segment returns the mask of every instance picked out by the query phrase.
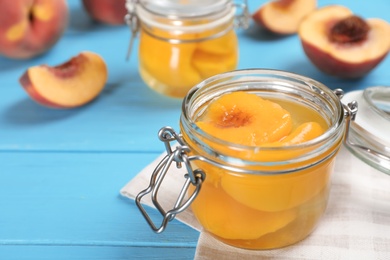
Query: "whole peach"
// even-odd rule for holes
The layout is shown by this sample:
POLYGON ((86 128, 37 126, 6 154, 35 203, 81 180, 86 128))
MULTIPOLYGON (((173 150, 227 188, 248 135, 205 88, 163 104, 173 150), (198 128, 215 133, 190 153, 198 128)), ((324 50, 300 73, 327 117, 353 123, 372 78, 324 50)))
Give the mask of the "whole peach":
POLYGON ((126 0, 82 0, 85 9, 90 16, 95 20, 104 23, 114 25, 119 25, 124 24, 124 16, 126 15, 127 11, 125 6, 126 0))
POLYGON ((0 0, 0 54, 10 58, 25 59, 33 57, 43 53, 49 49, 59 40, 66 28, 68 23, 68 18, 69 12, 66 0, 0 0))

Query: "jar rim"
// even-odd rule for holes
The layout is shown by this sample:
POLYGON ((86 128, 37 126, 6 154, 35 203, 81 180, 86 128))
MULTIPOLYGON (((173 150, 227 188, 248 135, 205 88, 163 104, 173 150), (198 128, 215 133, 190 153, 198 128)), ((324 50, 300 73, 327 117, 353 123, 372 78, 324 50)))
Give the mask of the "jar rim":
MULTIPOLYGON (((144 3, 150 3, 147 1, 142 1, 136 5, 136 12, 141 22, 151 27, 161 29, 167 31, 176 31, 176 33, 192 33, 203 32, 224 25, 234 20, 236 11, 236 7, 232 4, 230 0, 221 0, 215 4, 210 4, 204 7, 199 11, 194 13, 195 8, 190 8, 188 13, 184 12, 178 7, 170 9, 159 9, 157 5, 150 6, 144 3), (185 21, 190 21, 190 23, 186 23, 185 21)), ((177 6, 181 6, 178 3, 177 6)))
MULTIPOLYGON (((336 136, 344 126, 344 108, 339 98, 331 89, 319 82, 308 77, 290 72, 280 70, 268 69, 261 69, 253 68, 231 71, 213 76, 201 82, 192 88, 184 98, 182 104, 181 123, 187 123, 187 126, 198 134, 205 140, 212 140, 217 144, 236 148, 240 150, 254 150, 275 151, 293 149, 299 149, 319 145, 336 136), (335 111, 334 117, 328 129, 320 136, 303 143, 280 147, 270 146, 263 146, 259 147, 232 143, 209 134, 197 127, 195 120, 191 119, 190 110, 194 99, 199 98, 199 93, 205 88, 214 82, 220 81, 223 79, 231 79, 244 76, 249 74, 253 76, 246 79, 247 81, 256 79, 256 76, 265 75, 275 77, 275 79, 281 79, 292 80, 292 82, 300 82, 307 86, 309 91, 312 91, 321 98, 330 103, 335 111)), ((226 88, 221 91, 226 93, 234 91, 226 88)), ((244 81, 241 81, 241 84, 248 83, 244 81)))
POLYGON ((231 4, 232 4, 231 0, 188 0, 184 2, 179 0, 160 0, 158 1, 142 0, 138 3, 145 10, 156 15, 180 18, 184 19, 187 18, 195 18, 213 15, 219 13, 225 9, 231 4))

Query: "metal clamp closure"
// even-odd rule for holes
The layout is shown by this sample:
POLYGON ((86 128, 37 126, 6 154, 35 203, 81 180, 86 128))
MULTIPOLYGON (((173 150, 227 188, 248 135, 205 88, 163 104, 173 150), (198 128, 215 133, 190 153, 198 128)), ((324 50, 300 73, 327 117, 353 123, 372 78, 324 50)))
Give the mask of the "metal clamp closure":
POLYGON ((235 28, 239 28, 246 29, 249 27, 250 18, 250 14, 248 6, 247 0, 241 0, 241 1, 237 3, 233 3, 237 10, 241 10, 241 13, 240 13, 236 15, 235 24, 235 28))
POLYGON ((185 144, 180 135, 175 132, 171 127, 164 127, 159 132, 159 138, 165 145, 167 154, 157 166, 152 174, 149 186, 138 194, 135 201, 142 214, 154 232, 161 233, 166 227, 169 221, 173 220, 177 214, 183 212, 194 200, 200 191, 203 182, 205 178, 205 175, 203 171, 199 169, 193 170, 190 164, 191 159, 188 155, 189 149, 185 144), (186 180, 185 180, 184 184, 172 209, 166 211, 158 201, 157 196, 160 187, 170 167, 173 162, 175 162, 177 168, 181 168, 184 162, 187 172, 184 176, 186 180), (151 194, 152 203, 163 217, 161 225, 157 227, 153 222, 141 203, 142 198, 147 194, 151 194), (190 185, 196 186, 195 187, 194 191, 185 199, 190 185), (176 141, 180 144, 173 151, 170 142, 176 141))
POLYGON ((139 19, 137 15, 135 10, 136 6, 139 2, 139 0, 126 0, 126 4, 125 5, 128 12, 125 16, 124 19, 125 19, 125 23, 129 26, 131 33, 130 40, 127 52, 126 59, 127 60, 129 60, 133 46, 134 41, 139 31, 139 19))

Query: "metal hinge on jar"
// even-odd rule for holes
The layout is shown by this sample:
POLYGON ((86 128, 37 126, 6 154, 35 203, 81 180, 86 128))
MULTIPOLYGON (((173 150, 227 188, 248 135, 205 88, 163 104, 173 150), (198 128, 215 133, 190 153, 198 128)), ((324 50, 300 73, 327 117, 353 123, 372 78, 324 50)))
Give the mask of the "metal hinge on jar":
MULTIPOLYGON (((348 147, 360 150, 360 151, 375 157, 379 158, 388 162, 390 162, 390 156, 387 155, 370 147, 364 146, 366 145, 361 145, 353 142, 350 137, 351 122, 355 121, 356 116, 358 111, 358 102, 356 101, 352 101, 347 104, 343 104, 345 113, 346 127, 346 131, 344 140, 344 144, 347 148, 348 147)), ((341 89, 337 89, 333 91, 339 98, 340 99, 343 97, 344 93, 341 89)))
POLYGON ((237 28, 246 29, 249 27, 250 15, 247 0, 243 0, 241 1, 232 3, 235 5, 235 6, 237 10, 241 10, 241 12, 237 14, 236 13, 235 26, 237 28))

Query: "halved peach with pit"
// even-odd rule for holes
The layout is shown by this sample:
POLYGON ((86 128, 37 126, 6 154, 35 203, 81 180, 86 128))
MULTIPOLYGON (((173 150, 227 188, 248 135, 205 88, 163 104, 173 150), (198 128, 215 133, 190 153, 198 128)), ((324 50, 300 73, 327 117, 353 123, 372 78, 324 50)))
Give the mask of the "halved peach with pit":
POLYGON ((335 76, 343 78, 356 78, 364 76, 377 66, 385 57, 390 49, 390 24, 384 20, 375 18, 368 19, 364 19, 356 15, 349 8, 339 5, 330 5, 318 9, 314 11, 303 20, 299 28, 299 35, 304 51, 309 59, 317 68, 326 73, 335 76))

